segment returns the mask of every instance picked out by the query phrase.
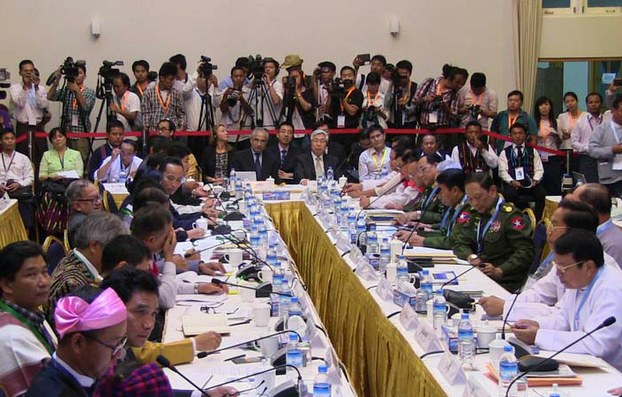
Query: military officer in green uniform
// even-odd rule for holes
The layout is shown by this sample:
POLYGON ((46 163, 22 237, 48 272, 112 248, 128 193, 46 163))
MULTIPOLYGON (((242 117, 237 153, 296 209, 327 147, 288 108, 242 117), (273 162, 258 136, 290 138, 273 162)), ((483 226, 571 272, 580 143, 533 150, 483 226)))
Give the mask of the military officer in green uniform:
POLYGON ((505 201, 498 193, 491 176, 487 173, 475 173, 468 177, 465 184, 465 188, 470 207, 462 210, 456 221, 453 233, 453 251, 459 258, 468 260, 472 265, 479 266, 482 272, 497 282, 509 291, 514 292, 521 286, 533 261, 535 253, 534 245, 530 236, 532 228, 529 220, 524 217, 520 210, 505 201))
POLYGON ((437 153, 433 153, 421 157, 418 162, 418 177, 426 188, 421 198, 414 206, 409 203, 404 207, 405 215, 397 219, 398 223, 406 223, 410 221, 419 220, 420 224, 432 225, 440 222, 446 208, 440 199, 440 188, 436 186, 437 166, 443 160, 437 153))
POLYGON ((437 176, 436 181, 440 191, 439 195, 442 203, 446 208, 441 218, 441 222, 430 230, 419 231, 415 234, 411 234, 410 230, 401 230, 396 233, 397 238, 405 242, 410 236, 409 243, 414 246, 421 246, 442 249, 452 249, 452 231, 460 214, 466 206, 467 198, 465 194, 465 173, 460 169, 449 169, 442 172, 437 176))

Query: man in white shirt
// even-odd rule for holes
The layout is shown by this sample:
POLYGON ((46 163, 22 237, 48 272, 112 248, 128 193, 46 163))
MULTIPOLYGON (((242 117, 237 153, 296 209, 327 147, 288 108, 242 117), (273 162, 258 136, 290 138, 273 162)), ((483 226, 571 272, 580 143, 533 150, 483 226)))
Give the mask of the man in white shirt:
POLYGON ((498 167, 498 157, 492 147, 484 142, 481 138, 481 134, 482 128, 481 124, 476 121, 471 121, 467 123, 465 131, 466 142, 461 143, 452 150, 451 157, 452 161, 459 163, 467 176, 476 172, 491 172, 490 170, 498 167))
POLYGON ((388 148, 385 143, 386 137, 384 130, 379 127, 372 127, 369 131, 369 137, 372 144, 372 147, 360 154, 359 161, 359 165, 358 169, 359 173, 359 180, 362 181, 370 179, 378 179, 386 175, 390 172, 390 158, 391 148, 388 148))
POLYGON ((610 122, 603 122, 600 126, 596 127, 588 145, 588 151, 589 155, 598 161, 599 182, 606 185, 612 195, 616 197, 622 197, 622 95, 618 95, 614 101, 611 111, 612 118, 610 122))
POLYGON ((10 130, 1 130, 0 137, 2 144, 2 151, 0 155, 2 162, 0 169, 0 195, 7 193, 12 198, 17 199, 21 217, 27 230, 34 232, 34 206, 32 188, 34 177, 33 167, 27 156, 16 151, 16 136, 14 132, 10 130))
POLYGON ((387 182, 386 190, 382 193, 388 193, 381 196, 374 197, 370 197, 362 196, 359 203, 361 208, 371 208, 394 209, 401 210, 408 203, 420 195, 421 191, 416 184, 415 179, 419 167, 418 163, 419 158, 414 153, 410 152, 403 161, 400 160, 401 165, 400 170, 400 180, 387 182))
POLYGON ((489 121, 496 116, 498 108, 498 98, 496 93, 491 89, 486 86, 486 76, 482 73, 476 72, 471 75, 470 80, 470 86, 462 88, 459 93, 458 102, 459 111, 462 115, 461 126, 465 126, 471 121, 477 121, 485 131, 489 131, 489 121))
MULTIPOLYGON (((252 118, 253 110, 247 101, 250 93, 250 88, 244 84, 246 75, 244 69, 235 65, 231 70, 231 78, 233 85, 219 92, 216 97, 216 105, 220 107, 221 115, 220 123, 226 125, 228 131, 232 131, 244 129, 249 129, 252 118)), ((249 135, 237 135, 229 134, 229 141, 230 143, 246 141, 250 139, 249 135)), ((250 146, 250 142, 246 142, 241 146, 237 146, 237 150, 250 146)))
POLYGON ((544 170, 540 156, 538 151, 526 145, 527 127, 520 123, 516 123, 510 127, 510 135, 512 140, 512 144, 501 151, 499 158, 499 177, 504 183, 502 188, 503 194, 506 200, 513 203, 519 208, 523 208, 526 204, 518 201, 527 199, 535 201, 535 214, 537 219, 541 218, 544 207, 544 200, 547 193, 540 184, 544 174, 544 170))
MULTIPOLYGON (((34 73, 35 68, 32 60, 22 60, 19 65, 19 71, 22 81, 11 85, 10 90, 11 100, 11 104, 13 108, 13 114, 16 120, 16 136, 22 136, 30 132, 43 131, 43 124, 44 112, 48 107, 47 91, 44 86, 39 86, 39 77, 34 73)), ((16 146, 17 151, 30 157, 37 168, 43 154, 47 149, 47 142, 45 138, 35 138, 33 135, 32 140, 33 150, 32 155, 29 151, 28 142, 27 138, 16 146)))
POLYGON ((130 86, 130 81, 128 75, 124 73, 119 73, 113 80, 113 89, 114 93, 110 109, 114 113, 116 114, 116 118, 124 125, 124 131, 139 131, 143 128, 138 122, 142 120, 139 114, 141 106, 140 99, 137 95, 129 90, 130 86))
POLYGON ((588 145, 595 128, 603 122, 603 116, 601 112, 602 104, 602 97, 600 93, 596 92, 592 92, 586 96, 587 115, 578 119, 571 131, 571 146, 574 151, 579 154, 579 172, 585 176, 586 182, 591 183, 598 183, 598 164, 596 160, 588 155, 588 145))
MULTIPOLYGON (((479 303, 488 315, 493 316, 499 315, 508 316, 508 321, 515 321, 521 318, 529 318, 539 315, 545 315, 553 311, 565 292, 565 288, 558 277, 552 264, 555 253, 551 252, 539 265, 527 279, 522 291, 516 298, 516 302, 510 314, 509 309, 514 299, 513 295, 506 300, 493 296, 480 298, 479 303)), ((547 243, 552 247, 557 239, 569 231, 575 229, 580 229, 595 233, 597 229, 598 219, 595 211, 587 204, 563 199, 551 218, 551 223, 547 230, 547 243)), ((614 269, 618 267, 614 259, 605 253, 605 266, 612 266, 614 269)))
POLYGON ((121 183, 125 183, 128 178, 133 178, 143 160, 136 155, 137 151, 137 142, 132 140, 125 139, 119 148, 114 148, 111 155, 104 160, 102 164, 93 177, 101 182, 121 183))
MULTIPOLYGON (((359 68, 365 64, 365 62, 358 55, 353 61, 353 65, 355 69, 356 77, 356 86, 364 95, 367 91, 367 86, 366 75, 358 73, 359 68)), ((370 64, 370 72, 375 72, 384 77, 384 73, 387 63, 386 58, 382 55, 378 54, 371 57, 370 64)), ((383 77, 381 80, 379 90, 384 96, 391 90, 391 81, 383 77)))
MULTIPOLYGON (((622 275, 619 271, 604 265, 603 251, 602 246, 594 234, 584 230, 571 230, 556 241, 553 265, 566 291, 560 303, 560 307, 550 315, 537 317, 532 320, 523 319, 516 322, 512 328, 514 335, 523 342, 536 345, 543 350, 557 351, 596 328, 612 315, 617 316, 622 312, 622 275)), ((622 322, 618 321, 602 329, 568 349, 569 353, 587 354, 602 358, 618 370, 622 370, 622 322)))

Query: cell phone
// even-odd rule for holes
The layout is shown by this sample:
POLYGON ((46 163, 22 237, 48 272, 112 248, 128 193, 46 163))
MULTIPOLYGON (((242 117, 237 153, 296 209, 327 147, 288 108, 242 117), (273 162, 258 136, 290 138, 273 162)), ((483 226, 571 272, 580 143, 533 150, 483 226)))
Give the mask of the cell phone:
POLYGON ((371 60, 371 56, 368 52, 367 54, 361 54, 357 55, 357 58, 363 62, 365 64, 369 63, 371 60))

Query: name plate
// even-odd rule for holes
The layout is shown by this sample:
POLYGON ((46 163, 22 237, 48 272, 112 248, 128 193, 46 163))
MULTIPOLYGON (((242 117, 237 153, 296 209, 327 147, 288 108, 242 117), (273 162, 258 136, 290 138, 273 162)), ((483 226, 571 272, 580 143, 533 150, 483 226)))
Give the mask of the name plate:
POLYGON ((466 375, 462 368, 461 364, 452 353, 446 352, 439 363, 437 368, 439 371, 448 382, 453 385, 462 385, 466 383, 466 375))
POLYGON ((478 377, 475 373, 469 377, 462 397, 493 397, 477 378, 478 377))
POLYGON ((291 193, 288 191, 270 191, 262 193, 262 197, 264 201, 275 201, 290 200, 291 193))
POLYGON ((423 348, 426 353, 433 351, 444 350, 441 342, 434 329, 426 322, 421 322, 418 332, 415 335, 415 339, 419 345, 423 348))
POLYGON ((374 268, 366 261, 362 261, 357 265, 355 273, 359 276, 368 281, 374 281, 378 280, 378 276, 376 273, 374 268))
POLYGON ((400 323, 408 330, 416 330, 419 326, 420 322, 417 314, 413 307, 409 303, 405 303, 399 317, 400 323))
POLYGON ((382 300, 387 301, 388 301, 392 300, 393 296, 393 288, 390 282, 384 277, 380 277, 380 279, 378 285, 376 289, 376 293, 380 296, 382 300))

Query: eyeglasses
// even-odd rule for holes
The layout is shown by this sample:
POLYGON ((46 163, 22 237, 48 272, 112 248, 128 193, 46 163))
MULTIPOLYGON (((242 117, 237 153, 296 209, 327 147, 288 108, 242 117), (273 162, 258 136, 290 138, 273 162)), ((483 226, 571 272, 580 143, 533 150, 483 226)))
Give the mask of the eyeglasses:
POLYGON ((569 228, 566 226, 556 226, 552 223, 547 226, 547 230, 565 229, 569 228))
POLYGON ((113 357, 117 355, 120 351, 124 349, 127 343, 127 337, 123 337, 116 346, 110 345, 106 343, 101 341, 94 336, 87 333, 81 333, 86 337, 94 341, 99 344, 108 348, 112 350, 112 355, 113 357))
POLYGON ((555 261, 554 260, 550 263, 554 266, 563 274, 567 271, 566 270, 575 266, 578 266, 584 263, 586 261, 582 261, 576 262, 575 263, 564 266, 560 265, 555 261))
POLYGON ((83 199, 79 199, 75 201, 88 202, 89 202, 92 204, 96 204, 97 202, 101 202, 103 198, 102 199, 102 195, 98 195, 97 197, 93 198, 83 199))

